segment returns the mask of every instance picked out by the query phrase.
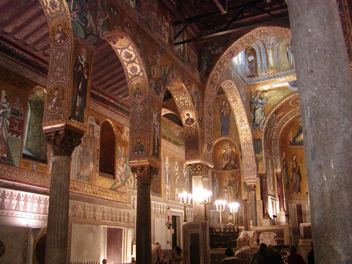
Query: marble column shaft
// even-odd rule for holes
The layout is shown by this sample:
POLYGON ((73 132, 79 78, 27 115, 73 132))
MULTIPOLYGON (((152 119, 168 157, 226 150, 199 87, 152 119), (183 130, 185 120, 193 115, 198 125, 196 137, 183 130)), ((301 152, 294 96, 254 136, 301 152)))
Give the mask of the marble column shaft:
POLYGON ((152 181, 153 175, 156 175, 158 173, 158 169, 150 166, 142 166, 140 167, 132 167, 132 172, 136 175, 137 181, 137 208, 136 231, 136 259, 137 263, 144 264, 152 264, 151 238, 151 204, 150 189, 152 181))
POLYGON ((345 42, 342 30, 336 1, 328 0, 288 0, 289 12, 293 41, 293 45, 301 108, 304 131, 304 141, 305 155, 308 172, 308 177, 315 262, 323 264, 352 263, 352 228, 351 215, 352 193, 352 108, 351 104, 352 92, 352 79, 345 42))
POLYGON ((257 216, 257 209, 256 192, 255 185, 254 185, 250 187, 252 189, 249 192, 249 196, 250 208, 252 224, 253 226, 257 226, 258 225, 257 216))
POLYGON ((69 197, 70 175, 71 155, 74 149, 79 144, 82 135, 69 131, 62 130, 46 134, 48 142, 52 145, 53 152, 50 189, 49 208, 47 230, 46 259, 46 264, 63 264, 69 262, 68 258, 69 254, 68 242, 69 208, 69 197))

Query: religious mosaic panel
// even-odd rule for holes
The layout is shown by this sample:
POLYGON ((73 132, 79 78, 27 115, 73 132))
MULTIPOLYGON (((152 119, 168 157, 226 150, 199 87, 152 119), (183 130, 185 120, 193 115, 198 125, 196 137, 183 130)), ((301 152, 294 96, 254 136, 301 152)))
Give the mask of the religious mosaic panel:
POLYGON ((91 115, 88 119, 87 130, 85 134, 82 139, 82 143, 78 146, 77 146, 72 154, 71 173, 71 178, 84 181, 93 183, 94 176, 97 172, 98 166, 98 153, 100 134, 100 126, 95 122, 97 121, 91 115))
POLYGON ((110 189, 111 191, 126 192, 127 188, 133 189, 134 181, 130 171, 128 154, 129 128, 117 120, 118 115, 108 110, 102 106, 94 104, 94 107, 89 110, 89 114, 86 132, 82 139, 82 143, 75 149, 72 155, 71 174, 71 179, 104 188, 110 189), (101 151, 102 146, 101 135, 102 127, 104 123, 109 125, 113 130, 113 134, 115 143, 113 146, 113 155, 101 151), (105 166, 105 162, 110 161, 110 158, 112 158, 113 171, 111 175, 106 173, 104 169, 100 166, 105 166), (112 157, 104 157, 109 154, 112 157))
POLYGON ((162 158, 163 162, 162 172, 163 192, 163 196, 168 199, 178 200, 178 194, 185 191, 190 192, 190 180, 187 166, 183 157, 177 153, 172 153, 171 149, 163 149, 163 154, 162 158))
POLYGON ((1 89, 0 94, 0 150, 0 162, 4 164, 19 167, 21 162, 24 136, 25 136, 26 120, 28 105, 29 94, 32 88, 34 88, 35 84, 5 69, 1 68, 0 71, 0 85, 1 89))
POLYGON ((304 145, 304 139, 300 114, 295 117, 284 127, 280 136, 280 147, 281 169, 283 184, 285 191, 287 199, 307 199, 308 195, 308 189, 307 170, 305 162, 303 143, 304 145))
POLYGON ((232 141, 228 139, 223 139, 216 142, 213 151, 213 155, 214 169, 212 170, 213 178, 213 183, 214 195, 215 199, 225 199, 228 201, 238 201, 241 197, 241 172, 240 168, 241 164, 240 159, 240 154, 239 147, 232 141))
POLYGON ((27 122, 25 130, 23 145, 23 157, 25 158, 47 163, 47 144, 45 136, 42 127, 43 115, 44 111, 45 91, 41 88, 37 86, 30 94, 28 99, 27 122))

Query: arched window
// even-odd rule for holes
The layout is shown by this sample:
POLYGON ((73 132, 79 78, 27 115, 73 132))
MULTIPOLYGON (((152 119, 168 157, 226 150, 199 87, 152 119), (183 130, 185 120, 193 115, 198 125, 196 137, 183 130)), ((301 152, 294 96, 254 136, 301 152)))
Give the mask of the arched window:
POLYGON ((23 157, 25 158, 42 162, 47 162, 47 146, 45 136, 43 132, 42 125, 44 109, 44 100, 45 94, 42 89, 35 89, 30 95, 28 101, 28 107, 26 128, 24 141, 23 148, 23 157))
POLYGON ((101 127, 100 140, 100 150, 99 167, 99 171, 102 176, 108 177, 114 179, 115 177, 115 155, 116 143, 115 134, 112 125, 107 121, 103 122, 103 123, 101 127))

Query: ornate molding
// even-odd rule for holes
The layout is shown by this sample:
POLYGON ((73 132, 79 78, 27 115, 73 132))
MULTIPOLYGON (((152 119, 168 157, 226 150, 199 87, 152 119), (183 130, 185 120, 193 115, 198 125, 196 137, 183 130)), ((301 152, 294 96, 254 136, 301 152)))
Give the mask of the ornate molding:
POLYGON ((79 181, 71 180, 70 185, 70 191, 99 198, 116 201, 128 203, 128 197, 127 193, 120 192, 107 189, 102 187, 90 185, 90 184, 79 181))
POLYGON ((126 209, 118 208, 110 206, 101 205, 73 200, 70 200, 70 208, 69 215, 71 220, 77 220, 80 222, 95 223, 124 224, 132 227, 134 222, 132 218, 133 218, 132 214, 130 209, 126 209))
POLYGON ((0 164, 0 178, 3 179, 11 181, 19 182, 44 187, 48 187, 50 184, 50 174, 46 174, 27 170, 15 167, 2 164, 0 164))
POLYGON ((20 191, 12 190, 10 189, 0 188, 0 215, 3 216, 15 217, 47 221, 48 208, 49 204, 49 196, 20 191))
MULTIPOLYGON (((18 182, 28 184, 44 187, 49 189, 50 183, 50 174, 39 173, 10 166, 0 164, 0 178, 5 180, 18 182)), ((128 201, 128 194, 123 192, 119 192, 105 188, 88 184, 80 181, 71 180, 70 185, 70 191, 81 194, 99 198, 127 203, 128 201)))
MULTIPOLYGON (((44 222, 47 221, 49 201, 49 196, 37 194, 33 193, 2 188, 0 188, 0 216, 4 216, 18 218, 25 218, 29 220, 40 220, 44 222)), ((121 208, 84 202, 75 200, 70 200, 69 213, 71 220, 77 220, 82 222, 125 224, 131 226, 133 225, 131 210, 128 208, 121 208)))

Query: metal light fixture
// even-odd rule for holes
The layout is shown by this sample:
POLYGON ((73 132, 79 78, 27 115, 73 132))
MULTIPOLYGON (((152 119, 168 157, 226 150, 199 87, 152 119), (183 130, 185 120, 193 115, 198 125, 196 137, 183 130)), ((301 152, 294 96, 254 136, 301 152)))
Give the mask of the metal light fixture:
POLYGON ((240 205, 238 202, 232 202, 228 204, 229 209, 231 214, 233 215, 234 223, 235 225, 236 223, 236 215, 238 212, 240 205))
POLYGON ((226 200, 216 200, 215 203, 216 209, 219 213, 220 219, 220 226, 222 223, 222 212, 225 211, 227 202, 226 200))
POLYGON ((186 210, 186 206, 191 204, 192 198, 192 194, 185 191, 182 191, 184 192, 178 194, 178 198, 180 202, 184 205, 184 222, 187 222, 186 210))
POLYGON ((193 198, 197 200, 199 203, 204 205, 204 220, 207 220, 207 216, 206 211, 207 204, 209 204, 211 196, 212 196, 212 192, 209 190, 202 188, 198 188, 194 191, 193 196, 193 198))

